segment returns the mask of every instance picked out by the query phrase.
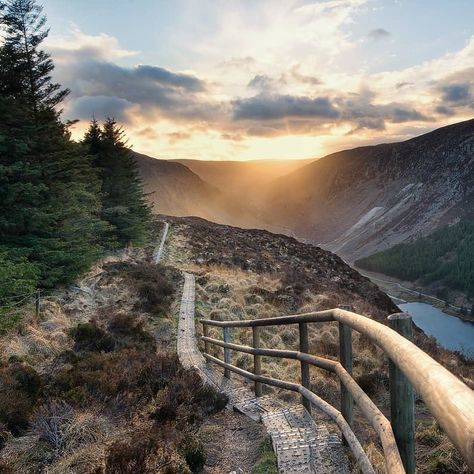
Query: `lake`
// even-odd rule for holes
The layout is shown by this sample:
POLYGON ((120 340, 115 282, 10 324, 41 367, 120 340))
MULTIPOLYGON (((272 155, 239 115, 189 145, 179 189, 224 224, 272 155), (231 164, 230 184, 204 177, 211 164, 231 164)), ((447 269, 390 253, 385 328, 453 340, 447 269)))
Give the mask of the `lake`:
POLYGON ((458 318, 448 315, 440 310, 426 303, 413 302, 398 305, 403 311, 409 313, 412 317, 415 324, 423 330, 428 335, 435 337, 440 345, 448 349, 460 351, 467 355, 474 356, 474 323, 464 321, 458 318))

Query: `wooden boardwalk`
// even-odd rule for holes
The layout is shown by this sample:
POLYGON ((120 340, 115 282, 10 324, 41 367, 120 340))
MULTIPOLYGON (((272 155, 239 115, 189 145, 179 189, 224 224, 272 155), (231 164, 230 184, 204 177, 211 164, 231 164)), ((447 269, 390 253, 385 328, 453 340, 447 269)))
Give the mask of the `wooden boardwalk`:
POLYGON ((287 474, 314 473, 320 474, 349 473, 347 457, 339 437, 335 434, 330 434, 323 423, 316 423, 302 405, 288 406, 268 396, 256 397, 246 385, 237 381, 236 376, 232 380, 225 378, 221 372, 207 364, 198 347, 196 335, 194 314, 195 306, 195 276, 186 272, 179 317, 177 347, 178 355, 184 368, 197 370, 205 381, 226 394, 229 398, 229 407, 263 423, 272 440, 273 447, 277 457, 279 472, 287 474))

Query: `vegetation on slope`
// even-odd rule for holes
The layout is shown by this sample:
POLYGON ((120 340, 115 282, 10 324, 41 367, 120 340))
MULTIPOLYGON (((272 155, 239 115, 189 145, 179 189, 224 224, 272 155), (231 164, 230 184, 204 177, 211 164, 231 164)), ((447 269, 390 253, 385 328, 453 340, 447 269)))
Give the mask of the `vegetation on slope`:
POLYGON ((467 294, 470 299, 474 298, 474 221, 464 220, 454 225, 443 228, 426 237, 417 240, 411 243, 398 244, 389 249, 359 260, 354 263, 361 268, 385 274, 409 281, 418 281, 423 285, 434 285, 460 291, 467 294))
MULTIPOLYGON (((196 274, 196 316, 220 320, 232 320, 274 317, 292 313, 322 310, 350 303, 357 312, 384 322, 387 315, 398 310, 391 301, 371 282, 353 270, 335 255, 313 246, 301 243, 292 238, 263 231, 241 229, 218 225, 194 218, 165 218, 172 223, 167 256, 178 265, 196 274)), ((469 472, 460 455, 434 420, 421 400, 417 399, 417 464, 419 473, 454 473, 469 472)), ((361 387, 384 412, 389 412, 388 360, 383 352, 368 339, 353 331, 354 378, 361 387)), ((469 387, 474 387, 472 376, 473 361, 438 346, 434 340, 416 330, 415 343, 463 380, 469 387)), ((331 359, 339 359, 339 338, 337 325, 332 322, 309 325, 309 346, 312 354, 331 359)), ((333 374, 311 367, 311 390, 336 407, 340 404, 340 382, 333 374)), ((370 425, 355 407, 356 431, 378 472, 385 472, 383 458, 379 442, 370 425)), ((298 327, 262 327, 261 336, 262 347, 298 350, 298 327)), ((299 381, 300 368, 296 361, 262 357, 262 370, 265 375, 284 380, 299 381)), ((233 342, 252 346, 252 334, 247 328, 235 328, 230 334, 233 342)), ((232 362, 246 370, 253 371, 253 356, 232 352, 232 362)), ((286 401, 299 402, 299 395, 264 385, 263 390, 286 401)), ((222 339, 222 331, 217 328, 210 328, 211 337, 222 339)), ((223 349, 212 347, 212 354, 223 359, 223 349)))
POLYGON ((112 248, 129 243, 139 244, 144 241, 149 218, 149 213, 135 166, 123 142, 121 129, 112 120, 108 120, 101 130, 96 123, 100 149, 92 150, 87 138, 83 144, 73 142, 68 131, 69 123, 63 123, 57 108, 69 92, 51 80, 54 65, 49 55, 42 50, 41 46, 48 33, 41 7, 32 0, 9 0, 0 2, 0 241, 0 299, 19 296, 35 287, 50 288, 62 283, 69 283, 80 273, 86 271, 99 255, 112 248))
POLYGON ((208 415, 222 409, 227 400, 203 385, 197 374, 183 369, 170 342, 174 337, 176 300, 180 297, 181 275, 173 268, 147 264, 142 258, 106 263, 101 266, 94 294, 66 292, 56 303, 53 299, 46 300, 39 325, 26 325, 19 334, 0 341, 3 357, 0 364, 0 423, 1 431, 0 472, 40 472, 149 473, 153 472, 188 473, 200 471, 205 461, 204 448, 195 433, 208 415))

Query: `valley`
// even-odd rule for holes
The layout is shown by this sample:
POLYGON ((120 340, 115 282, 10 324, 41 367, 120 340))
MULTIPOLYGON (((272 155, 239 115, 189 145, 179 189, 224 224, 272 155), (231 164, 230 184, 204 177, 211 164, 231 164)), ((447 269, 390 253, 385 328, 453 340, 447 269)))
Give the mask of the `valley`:
MULTIPOLYGON (((155 212, 184 216, 193 215, 221 223, 247 228, 265 229, 295 237, 302 241, 316 244, 339 255, 350 264, 357 260, 390 248, 397 244, 411 242, 430 235, 437 230, 464 220, 474 219, 474 119, 445 127, 404 142, 358 148, 335 153, 319 159, 293 162, 278 160, 239 162, 204 162, 192 160, 165 161, 139 156, 138 162, 145 188, 150 193, 155 212)), ((470 312, 471 299, 458 285, 456 291, 449 291, 449 303, 470 312)), ((416 286, 424 293, 436 295, 437 291, 418 282, 416 286)), ((412 300, 410 291, 400 293, 412 300)), ((439 299, 447 300, 447 295, 439 299)))

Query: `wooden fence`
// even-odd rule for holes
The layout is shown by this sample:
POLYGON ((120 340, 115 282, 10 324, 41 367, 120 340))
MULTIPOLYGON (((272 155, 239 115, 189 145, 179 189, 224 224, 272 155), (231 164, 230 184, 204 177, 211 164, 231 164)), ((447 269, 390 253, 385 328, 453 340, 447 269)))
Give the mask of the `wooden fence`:
POLYGON ((421 396, 432 413, 470 467, 474 470, 474 392, 455 376, 410 341, 412 328, 411 317, 405 313, 398 313, 387 317, 390 327, 350 311, 349 305, 338 309, 265 319, 230 321, 199 320, 203 325, 204 357, 209 361, 223 367, 227 378, 231 371, 254 382, 256 396, 262 396, 262 383, 300 393, 305 407, 310 411, 313 404, 336 422, 363 472, 372 473, 373 468, 352 429, 353 421, 353 403, 356 403, 379 437, 383 449, 387 473, 415 473, 414 404, 414 389, 421 396), (352 349, 351 330, 355 330, 366 336, 383 350, 389 358, 391 414, 391 423, 383 414, 352 377, 352 349), (309 354, 308 324, 335 321, 339 324, 340 361, 330 360, 309 354), (341 383, 341 404, 340 411, 311 392, 309 366, 319 367, 337 375, 341 383), (290 325, 299 325, 299 351, 283 350, 262 348, 260 342, 260 327, 290 325), (298 360, 301 367, 301 384, 277 379, 262 375, 261 356, 298 360), (230 341, 230 328, 252 328, 253 346, 235 344, 230 341), (231 364, 231 350, 253 355, 254 365, 253 373, 231 364), (223 340, 209 337, 209 326, 221 327, 223 331, 223 340), (210 345, 221 346, 224 350, 224 361, 210 354, 210 345))

